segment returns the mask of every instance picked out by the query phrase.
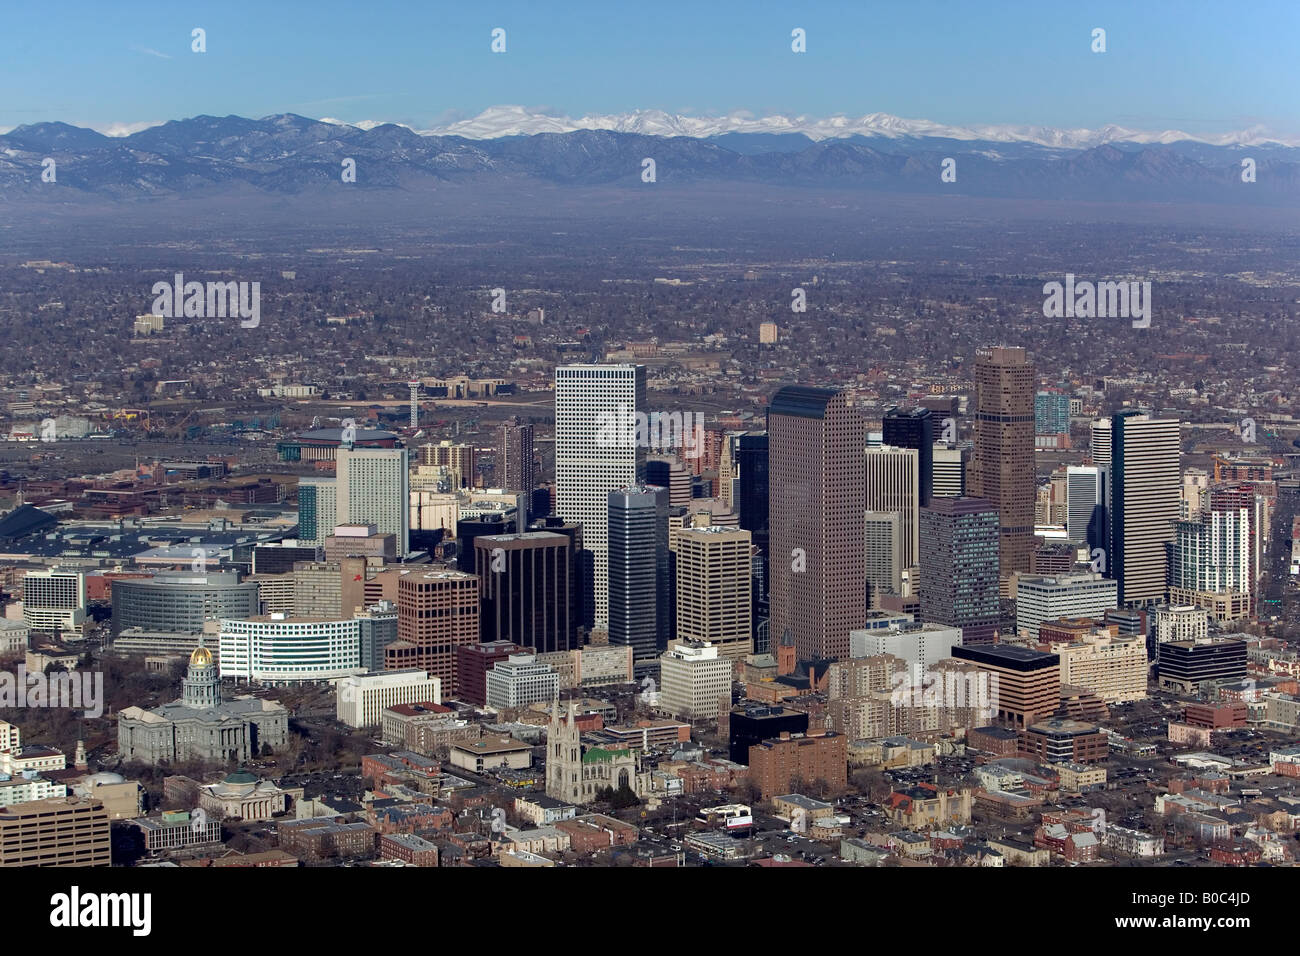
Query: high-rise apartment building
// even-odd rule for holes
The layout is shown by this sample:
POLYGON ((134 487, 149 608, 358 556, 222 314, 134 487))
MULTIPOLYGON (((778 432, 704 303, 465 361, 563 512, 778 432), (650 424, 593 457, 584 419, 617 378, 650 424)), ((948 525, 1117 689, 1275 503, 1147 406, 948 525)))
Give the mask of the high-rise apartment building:
POLYGON ((841 391, 788 385, 775 393, 767 414, 769 440, 771 641, 775 646, 788 630, 801 658, 846 657, 849 632, 864 623, 866 605, 862 524, 865 496, 863 458, 865 431, 863 419, 841 391))
POLYGON ((1147 695, 1148 658, 1145 640, 1140 636, 1121 637, 1102 631, 1083 634, 1071 640, 1050 643, 1044 648, 1060 657, 1060 683, 1086 689, 1107 703, 1124 703, 1145 699, 1147 695))
POLYGON ((1157 419, 1134 412, 1120 412, 1112 418, 1112 521, 1111 548, 1107 555, 1109 574, 1119 582, 1118 599, 1121 604, 1150 605, 1164 601, 1167 591, 1167 549, 1174 539, 1174 523, 1179 519, 1181 483, 1180 466, 1180 425, 1177 420, 1157 419))
POLYGON ((592 555, 594 594, 593 616, 595 627, 606 627, 609 622, 609 589, 608 538, 609 492, 640 483, 645 475, 645 450, 622 424, 625 414, 633 421, 637 412, 646 410, 646 374, 644 366, 624 364, 616 365, 573 365, 557 367, 555 386, 556 415, 555 438, 556 485, 555 513, 566 520, 582 524, 585 549, 592 555))
POLYGON ((1058 389, 1045 389, 1037 392, 1034 398, 1035 420, 1035 431, 1037 435, 1068 435, 1070 420, 1070 396, 1058 389))
POLYGON ((929 508, 920 511, 921 570, 921 620, 961 628, 964 645, 989 643, 994 640, 1000 614, 999 591, 999 527, 998 512, 992 502, 981 498, 946 498, 934 497, 929 508))
POLYGON ((1249 594, 1253 589, 1251 570, 1251 514, 1245 507, 1232 511, 1226 509, 1203 512, 1195 519, 1176 521, 1170 558, 1170 584, 1171 594, 1187 591, 1249 594))
POLYGON ((678 533, 676 555, 677 608, 675 636, 680 639, 711 643, 717 650, 717 655, 735 665, 753 652, 751 627, 752 595, 751 551, 753 538, 747 530, 717 527, 686 528, 678 533))
POLYGON ((651 674, 670 637, 670 592, 668 536, 668 492, 663 487, 638 485, 608 492, 608 583, 608 630, 610 643, 632 647, 637 678, 651 674))
POLYGON ((1011 574, 1028 571, 1034 540, 1034 512, 1036 485, 1034 429, 1035 372, 1023 347, 995 347, 979 351, 975 364, 975 447, 970 486, 972 495, 990 500, 1000 516, 1000 591, 1005 597, 1010 591, 1011 574))
POLYGON ((896 407, 886 410, 882 424, 882 445, 917 450, 917 473, 918 507, 928 507, 933 488, 934 422, 930 409, 922 407, 906 411, 896 407))
POLYGON ((398 553, 403 556, 410 552, 410 507, 408 453, 406 449, 351 448, 345 445, 339 448, 336 457, 337 524, 373 524, 380 534, 395 534, 398 553))
POLYGON ((918 512, 920 499, 921 471, 918 452, 913 448, 903 448, 886 444, 865 449, 865 509, 870 512, 896 512, 900 519, 901 555, 902 569, 914 567, 918 562, 919 549, 918 536, 918 512))

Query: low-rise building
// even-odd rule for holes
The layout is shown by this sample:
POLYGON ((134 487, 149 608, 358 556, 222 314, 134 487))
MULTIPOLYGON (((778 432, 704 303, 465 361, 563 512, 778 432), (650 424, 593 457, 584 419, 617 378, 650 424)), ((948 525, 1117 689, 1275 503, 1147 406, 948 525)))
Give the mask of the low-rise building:
POLYGON ((530 767, 532 761, 531 746, 511 738, 484 737, 478 740, 457 742, 450 747, 450 761, 452 766, 478 773, 495 768, 505 768, 520 769, 530 767))

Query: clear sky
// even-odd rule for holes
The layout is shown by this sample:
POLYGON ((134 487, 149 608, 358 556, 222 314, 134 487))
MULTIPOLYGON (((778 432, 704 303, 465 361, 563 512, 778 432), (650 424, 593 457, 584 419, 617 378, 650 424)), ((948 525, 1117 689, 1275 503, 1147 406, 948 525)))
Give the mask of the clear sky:
POLYGON ((1300 0, 1070 2, 1063 0, 847 0, 840 2, 537 0, 514 2, 420 0, 155 2, 75 0, 46 4, 9 1, 0 14, 0 128, 55 119, 99 129, 207 114, 258 117, 287 111, 314 117, 402 122, 420 129, 509 103, 575 115, 651 109, 708 116, 736 112, 858 116, 875 111, 951 124, 1004 123, 1093 128, 1111 123, 1138 129, 1178 129, 1206 135, 1257 126, 1286 137, 1300 135, 1300 0), (492 54, 490 32, 497 26, 507 30, 507 53, 492 54), (790 34, 796 26, 807 31, 807 53, 792 54, 790 34), (207 30, 207 53, 190 52, 193 27, 207 30), (1107 30, 1105 55, 1090 51, 1094 27, 1107 30))

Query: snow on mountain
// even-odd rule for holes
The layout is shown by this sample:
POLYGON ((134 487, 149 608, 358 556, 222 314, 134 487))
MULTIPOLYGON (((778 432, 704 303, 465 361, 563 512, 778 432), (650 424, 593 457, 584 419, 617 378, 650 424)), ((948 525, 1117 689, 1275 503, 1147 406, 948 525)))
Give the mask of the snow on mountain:
MULTIPOLYGON (((1035 144, 1052 148, 1085 149, 1116 142, 1163 144, 1188 141, 1218 146, 1254 146, 1272 143, 1300 147, 1300 139, 1287 140, 1273 137, 1260 127, 1214 136, 1197 136, 1178 130, 1140 131, 1111 124, 1096 130, 1019 125, 985 125, 951 126, 926 120, 908 119, 878 112, 855 118, 840 115, 825 118, 773 116, 757 117, 742 111, 719 117, 688 116, 656 110, 640 110, 619 114, 594 114, 575 119, 518 106, 492 106, 473 118, 418 132, 424 135, 453 135, 477 140, 542 133, 565 133, 580 130, 604 130, 660 136, 710 137, 728 133, 801 133, 816 141, 858 135, 892 138, 913 137, 940 137, 958 140, 1035 144)), ((378 124, 369 122, 353 124, 365 129, 378 124)))

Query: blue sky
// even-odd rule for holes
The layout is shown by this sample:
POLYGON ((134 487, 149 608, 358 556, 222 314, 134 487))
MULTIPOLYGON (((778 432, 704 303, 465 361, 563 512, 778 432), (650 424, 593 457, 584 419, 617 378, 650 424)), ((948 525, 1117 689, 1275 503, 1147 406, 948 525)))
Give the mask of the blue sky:
POLYGON ((710 116, 733 112, 855 116, 877 111, 953 124, 1007 123, 1090 128, 1108 124, 1209 134, 1259 126, 1281 136, 1300 136, 1300 82, 1294 70, 1300 44, 1300 0, 1266 0, 1256 3, 1144 0, 1110 3, 929 0, 849 0, 843 3, 691 2, 497 2, 408 0, 199 3, 65 0, 56 6, 10 3, 0 19, 0 128, 53 119, 98 128, 208 114, 258 117, 274 113, 401 122, 421 128, 506 103, 545 108, 573 116, 651 109, 710 116), (190 30, 206 28, 208 53, 190 52, 190 30), (507 29, 507 53, 490 53, 490 30, 507 29), (1092 28, 1106 28, 1108 53, 1090 52, 1092 28), (807 54, 790 52, 790 30, 807 30, 807 54))

